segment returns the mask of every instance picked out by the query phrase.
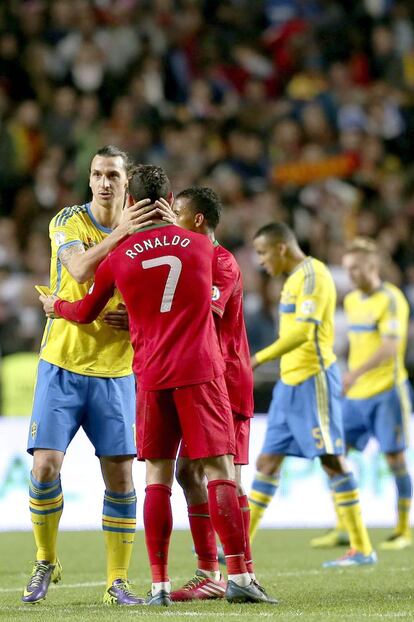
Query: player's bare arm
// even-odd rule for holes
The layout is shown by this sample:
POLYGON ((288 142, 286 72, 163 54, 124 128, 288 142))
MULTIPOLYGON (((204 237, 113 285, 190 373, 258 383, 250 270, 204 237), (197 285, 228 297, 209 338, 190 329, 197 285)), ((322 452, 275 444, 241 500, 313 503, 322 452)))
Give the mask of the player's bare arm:
POLYGON ((149 199, 145 199, 122 211, 120 224, 113 230, 114 231, 98 244, 86 250, 84 248, 81 242, 72 245, 62 251, 59 256, 61 262, 78 283, 83 283, 92 278, 99 264, 107 255, 112 250, 126 237, 132 233, 152 223, 151 217, 156 216, 158 213, 156 206, 149 204, 149 199))

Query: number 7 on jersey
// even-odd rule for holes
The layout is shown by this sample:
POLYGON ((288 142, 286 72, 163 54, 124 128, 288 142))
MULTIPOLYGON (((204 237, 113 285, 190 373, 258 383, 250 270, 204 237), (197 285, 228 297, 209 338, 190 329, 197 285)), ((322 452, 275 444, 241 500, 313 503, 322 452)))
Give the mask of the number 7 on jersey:
POLYGON ((160 311, 162 313, 170 312, 174 296, 182 268, 182 263, 180 259, 175 256, 162 256, 160 257, 143 261, 142 266, 143 269, 148 269, 164 265, 168 265, 170 269, 166 282, 161 302, 160 311))

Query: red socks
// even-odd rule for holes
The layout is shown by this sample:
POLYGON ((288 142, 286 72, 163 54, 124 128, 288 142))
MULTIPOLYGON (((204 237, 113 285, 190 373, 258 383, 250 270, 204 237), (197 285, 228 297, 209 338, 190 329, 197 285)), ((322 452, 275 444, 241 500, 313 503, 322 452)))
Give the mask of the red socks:
MULTIPOLYGON (((218 570, 215 530, 218 534, 225 553, 228 574, 240 574, 253 571, 249 538, 249 530, 250 514, 248 510, 248 501, 246 496, 237 497, 235 482, 228 480, 214 480, 208 483, 208 503, 188 507, 190 525, 200 569, 211 571, 218 570)), ((168 582, 168 549, 172 529, 171 490, 168 486, 157 484, 147 486, 144 504, 144 521, 146 542, 153 583, 168 582)))
POLYGON ((228 574, 242 574, 247 572, 244 554, 245 549, 243 520, 236 492, 236 486, 235 482, 228 480, 213 480, 208 483, 208 494, 210 514, 212 524, 215 530, 218 534, 224 550, 228 574))
POLYGON ((245 547, 244 551, 247 570, 252 575, 254 572, 250 542, 249 532, 250 528, 250 509, 247 495, 243 495, 238 497, 239 506, 241 510, 244 529, 245 547))
POLYGON ((170 499, 171 493, 171 488, 161 484, 154 484, 146 487, 146 494, 144 502, 144 522, 146 543, 151 570, 153 583, 164 582, 169 581, 168 574, 168 555, 169 543, 173 525, 170 499))
POLYGON ((195 548, 195 551, 198 558, 198 569, 208 571, 219 571, 217 556, 216 536, 211 522, 208 503, 204 503, 198 505, 188 506, 188 512, 189 522, 195 548))

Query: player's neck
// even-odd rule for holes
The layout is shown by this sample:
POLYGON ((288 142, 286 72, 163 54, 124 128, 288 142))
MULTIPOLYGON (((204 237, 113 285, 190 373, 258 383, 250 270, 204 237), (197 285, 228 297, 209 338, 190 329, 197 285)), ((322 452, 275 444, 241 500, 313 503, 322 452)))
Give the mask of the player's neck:
POLYGON ((376 291, 381 287, 382 282, 379 276, 376 276, 371 279, 369 283, 367 283, 365 287, 360 288, 364 294, 369 295, 373 294, 376 291))
POLYGON ((300 248, 296 248, 291 250, 286 258, 286 273, 289 274, 294 271, 297 267, 306 257, 305 253, 302 252, 300 248))
POLYGON ((95 219, 98 223, 104 227, 108 228, 113 229, 119 224, 123 207, 123 203, 116 204, 111 206, 107 205, 103 206, 98 203, 94 197, 91 202, 91 211, 95 219))

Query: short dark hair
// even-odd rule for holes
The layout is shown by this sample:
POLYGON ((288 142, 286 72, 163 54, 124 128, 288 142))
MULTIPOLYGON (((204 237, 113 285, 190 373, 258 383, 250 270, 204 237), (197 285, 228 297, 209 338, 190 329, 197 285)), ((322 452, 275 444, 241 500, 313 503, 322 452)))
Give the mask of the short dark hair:
POLYGON ((110 158, 115 157, 120 157, 122 158, 125 170, 128 176, 132 167, 132 163, 127 153, 116 146, 112 145, 107 145, 97 150, 97 151, 93 157, 90 164, 90 169, 91 167, 92 161, 94 157, 98 156, 110 158))
POLYGON ((214 230, 219 223, 222 210, 222 204, 219 196, 215 191, 208 187, 202 187, 194 186, 183 190, 178 194, 176 198, 184 198, 190 200, 191 209, 196 213, 202 213, 209 227, 214 230))
POLYGON ((297 242, 296 237, 294 233, 290 227, 284 223, 280 222, 273 222, 261 227, 256 233, 254 237, 255 239, 261 236, 265 236, 271 239, 276 242, 281 242, 288 243, 297 242))
POLYGON ((139 201, 149 197, 152 203, 161 198, 167 199, 170 192, 170 181, 166 173, 161 167, 153 165, 138 165, 131 170, 129 181, 129 186, 128 190, 134 201, 139 201))

